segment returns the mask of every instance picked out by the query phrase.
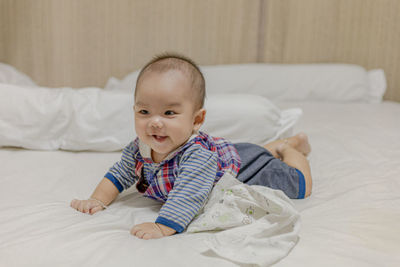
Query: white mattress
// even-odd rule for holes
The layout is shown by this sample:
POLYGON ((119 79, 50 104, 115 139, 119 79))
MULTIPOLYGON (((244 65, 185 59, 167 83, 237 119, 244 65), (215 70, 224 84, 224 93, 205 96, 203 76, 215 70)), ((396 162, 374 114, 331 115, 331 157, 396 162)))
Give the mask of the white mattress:
MULTIPOLYGON (((0 266, 130 266, 135 265, 154 266, 236 266, 236 264, 209 253, 201 253, 201 238, 214 233, 198 234, 181 234, 157 240, 144 241, 129 235, 129 230, 134 224, 155 219, 160 205, 152 200, 143 198, 133 190, 125 191, 110 208, 92 216, 79 213, 69 207, 69 202, 74 198, 87 198, 109 167, 120 157, 120 153, 69 152, 61 151, 46 152, 3 148, 0 152, 1 175, 0 200, 0 266)), ((308 199, 293 201, 301 216, 300 240, 288 256, 279 262, 276 266, 400 266, 400 260, 400 144, 400 103, 385 102, 381 104, 282 103, 281 107, 301 107, 305 113, 294 131, 304 131, 309 134, 313 150, 310 156, 313 176, 313 193, 308 199)))

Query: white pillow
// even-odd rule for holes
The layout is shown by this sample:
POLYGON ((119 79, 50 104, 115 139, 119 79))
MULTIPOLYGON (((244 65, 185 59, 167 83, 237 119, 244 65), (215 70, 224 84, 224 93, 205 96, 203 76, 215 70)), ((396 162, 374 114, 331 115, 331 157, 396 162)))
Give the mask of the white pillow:
POLYGON ((113 77, 109 78, 104 89, 107 90, 134 90, 136 85, 136 81, 140 72, 139 70, 131 73, 126 76, 121 80, 116 79, 118 78, 113 77))
MULTIPOLYGON (((234 65, 200 66, 206 80, 206 86, 208 94, 247 93, 264 96, 273 101, 320 101, 351 102, 355 101, 362 102, 380 102, 386 89, 386 81, 384 73, 382 69, 371 70, 367 72, 363 67, 357 65, 343 64, 238 64, 234 65)), ((113 78, 109 80, 106 86, 108 90, 114 89, 129 90, 134 89, 139 71, 134 71, 121 80, 113 78)))
POLYGON ((77 150, 114 151, 122 148, 134 138, 133 115, 133 95, 125 92, 104 91, 98 88, 90 88, 76 89, 68 88, 22 87, 6 84, 0 84, 0 146, 13 146, 34 149, 54 150, 54 149, 77 150))
MULTIPOLYGON (((107 91, 97 88, 74 89, 70 88, 46 88, 42 87, 30 88, 6 84, 0 84, 0 146, 12 146, 48 150, 61 149, 79 151, 85 150, 104 151, 113 151, 120 150, 135 138, 133 112, 133 94, 129 91, 107 91)), ((301 110, 296 109, 281 111, 265 98, 249 95, 210 95, 207 101, 208 113, 205 124, 202 129, 216 136, 228 138, 235 142, 244 141, 262 144, 289 133, 291 128, 300 116, 301 110)))
POLYGON ((217 94, 208 96, 205 105, 207 111, 205 122, 200 129, 215 137, 223 137, 233 142, 249 142, 262 145, 279 138, 287 137, 292 134, 292 128, 298 120, 302 113, 301 109, 295 108, 282 111, 266 98, 254 95, 244 94, 217 94))
POLYGON ((288 64, 284 65, 274 64, 244 64, 238 65, 207 66, 202 68, 206 81, 208 93, 234 93, 243 92, 260 95, 264 96, 274 101, 320 101, 351 102, 355 101, 364 102, 378 102, 382 100, 383 93, 385 92, 386 86, 383 70, 375 70, 368 72, 362 67, 357 65, 341 64, 288 64))
POLYGON ((387 87, 386 78, 383 69, 375 69, 368 71, 367 76, 368 74, 368 81, 369 87, 367 99, 369 103, 378 103, 382 101, 385 92, 387 87))
POLYGON ((0 83, 5 83, 18 85, 25 86, 36 86, 36 85, 29 76, 17 70, 17 69, 10 65, 2 63, 0 63, 0 83))

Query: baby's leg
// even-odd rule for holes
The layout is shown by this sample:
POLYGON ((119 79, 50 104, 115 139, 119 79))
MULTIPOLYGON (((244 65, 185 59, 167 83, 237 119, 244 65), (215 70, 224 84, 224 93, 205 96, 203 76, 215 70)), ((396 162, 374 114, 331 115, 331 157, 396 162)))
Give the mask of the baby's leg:
POLYGON ((312 187, 312 180, 310 166, 308 161, 304 154, 299 151, 288 144, 284 142, 283 141, 276 149, 277 154, 286 164, 299 170, 303 173, 305 179, 306 187, 305 193, 305 197, 308 197, 310 195, 312 187))
POLYGON ((311 147, 308 141, 308 138, 306 134, 301 132, 293 136, 286 139, 282 139, 271 142, 264 146, 273 156, 277 158, 281 158, 278 153, 277 150, 278 147, 283 144, 286 143, 301 153, 305 156, 307 156, 311 151, 311 147))

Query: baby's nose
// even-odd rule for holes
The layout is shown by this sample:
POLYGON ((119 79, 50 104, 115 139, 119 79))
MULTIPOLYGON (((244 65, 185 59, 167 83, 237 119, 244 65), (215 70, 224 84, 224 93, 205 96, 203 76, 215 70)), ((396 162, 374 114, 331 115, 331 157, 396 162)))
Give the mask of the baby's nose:
POLYGON ((154 117, 150 122, 150 126, 156 128, 162 128, 163 124, 161 118, 159 117, 154 117))

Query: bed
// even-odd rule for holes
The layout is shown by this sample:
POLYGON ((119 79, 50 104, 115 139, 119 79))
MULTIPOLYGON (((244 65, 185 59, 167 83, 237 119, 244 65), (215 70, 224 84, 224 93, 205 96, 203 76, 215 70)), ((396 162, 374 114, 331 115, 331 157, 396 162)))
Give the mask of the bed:
MULTIPOLYGON (((225 108, 226 113, 238 111, 233 118, 239 121, 237 127, 243 127, 244 123, 252 123, 247 139, 242 140, 244 132, 237 134, 236 127, 224 132, 225 127, 219 120, 208 126, 207 130, 240 141, 262 143, 302 131, 308 134, 312 149, 309 159, 313 177, 312 195, 306 199, 285 201, 285 205, 292 207, 291 228, 276 230, 272 236, 264 237, 250 226, 246 230, 254 239, 243 239, 224 250, 216 245, 227 245, 226 240, 214 239, 217 235, 229 230, 233 241, 242 225, 223 230, 186 232, 163 239, 144 241, 131 236, 128 231, 134 224, 155 219, 160 206, 158 202, 143 198, 133 187, 122 193, 108 209, 92 216, 75 211, 69 205, 72 198, 87 198, 111 165, 119 159, 121 146, 132 137, 130 127, 123 138, 115 132, 100 132, 105 136, 92 136, 101 126, 99 118, 85 117, 89 113, 103 114, 103 118, 121 117, 129 111, 121 107, 110 115, 100 108, 104 94, 126 98, 132 93, 123 86, 133 82, 137 73, 132 73, 122 80, 113 79, 107 88, 61 89, 39 87, 26 80, 10 83, 0 83, 1 115, 0 161, 2 170, 0 196, 0 266, 130 266, 134 265, 195 266, 266 266, 272 264, 279 266, 399 266, 400 231, 397 226, 400 219, 400 122, 400 103, 382 100, 385 84, 381 70, 367 71, 360 67, 351 65, 274 65, 254 64, 202 67, 208 82, 209 104, 212 99, 218 104, 206 106, 213 112, 222 112, 214 108, 225 108), (51 127, 60 123, 53 120, 49 123, 43 118, 58 118, 69 108, 71 117, 67 126, 80 134, 75 140, 73 135, 60 135, 51 127), (232 104, 231 100, 221 106, 220 102, 240 92, 238 96, 242 103, 247 101, 243 94, 243 87, 249 95, 248 101, 253 108, 232 104), (259 139, 259 132, 266 131, 264 123, 271 131, 269 140, 259 139), (63 98, 57 105, 44 108, 43 103, 63 98), (71 103, 79 103, 83 98, 91 108, 78 104, 71 107, 71 103), (261 79, 268 77, 292 77, 289 79, 261 79), (254 98, 265 98, 267 102, 257 102, 254 98), (294 84, 297 92, 294 100, 292 90, 294 84), (103 137, 115 134, 114 139, 103 137), (29 118, 34 118, 35 124, 30 123, 29 118), (269 106, 268 110, 262 110, 262 106, 269 106), (245 113, 243 118, 235 116, 245 113), (268 116, 256 117, 261 113, 268 116), (34 95, 41 95, 36 101, 34 95)), ((126 120, 117 123, 125 124, 133 118, 127 116, 126 120)))

